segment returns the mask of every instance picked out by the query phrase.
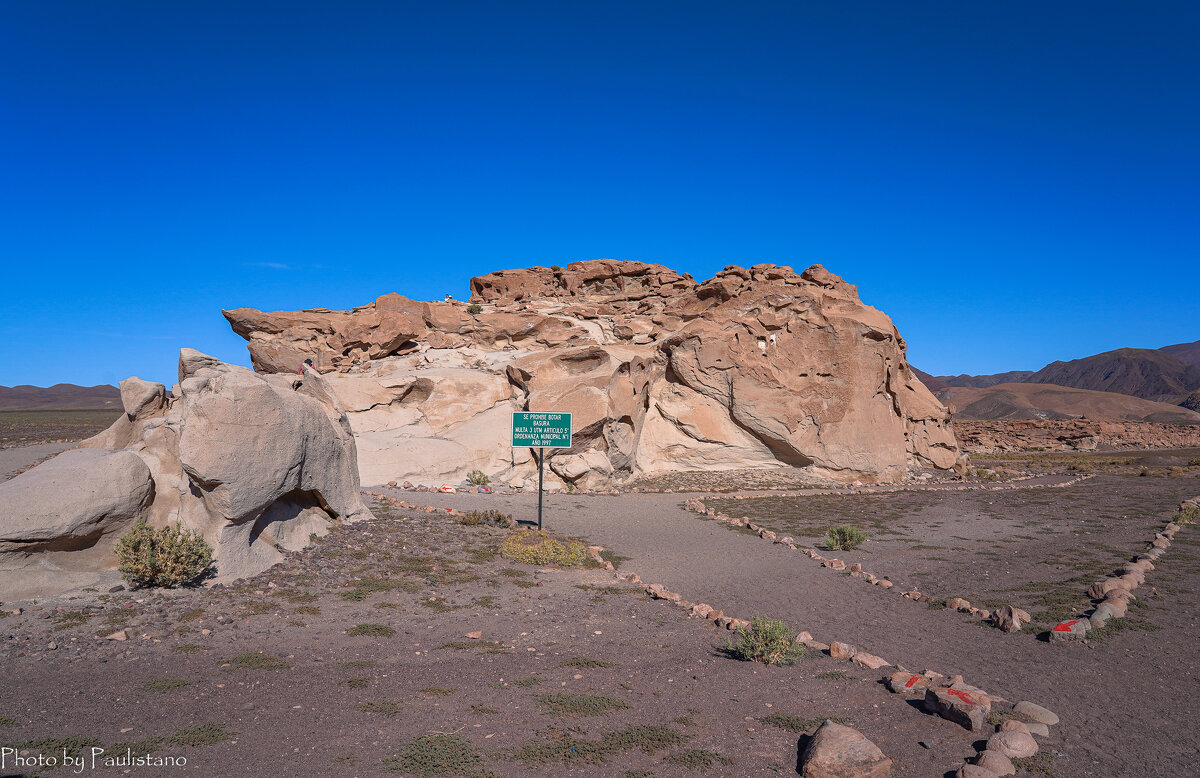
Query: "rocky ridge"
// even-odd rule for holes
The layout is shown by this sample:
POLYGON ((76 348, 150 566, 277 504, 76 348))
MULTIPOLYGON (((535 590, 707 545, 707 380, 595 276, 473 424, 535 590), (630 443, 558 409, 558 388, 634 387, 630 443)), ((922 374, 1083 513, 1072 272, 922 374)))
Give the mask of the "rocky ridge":
POLYGON ((953 469, 960 458, 946 410, 908 368, 904 342, 888 316, 858 300, 857 288, 816 264, 800 274, 781 266, 728 267, 703 284, 660 265, 595 259, 562 267, 497 271, 471 280, 471 305, 458 301, 420 302, 392 293, 351 311, 311 310, 267 313, 245 308, 223 312, 235 331, 247 339, 254 367, 261 372, 294 373, 304 360, 311 360, 344 406, 357 441, 361 478, 367 485, 402 479, 429 484, 460 479, 471 469, 518 485, 537 472, 533 451, 510 448, 509 418, 514 409, 574 413, 574 447, 548 455, 550 486, 593 488, 669 471, 799 467, 817 480, 881 482, 902 480, 921 468, 953 469))

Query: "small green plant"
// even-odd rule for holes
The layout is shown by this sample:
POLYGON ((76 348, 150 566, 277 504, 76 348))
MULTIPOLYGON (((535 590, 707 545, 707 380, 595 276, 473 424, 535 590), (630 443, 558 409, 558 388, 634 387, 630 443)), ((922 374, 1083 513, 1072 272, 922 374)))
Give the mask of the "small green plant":
POLYGON ((467 306, 466 310, 468 314, 472 315, 476 315, 482 312, 482 305, 476 303, 472 303, 467 306))
POLYGON ((501 544, 500 552, 503 557, 512 561, 536 565, 549 565, 574 566, 583 564, 587 557, 586 546, 581 542, 569 540, 560 541, 543 530, 524 530, 508 536, 501 544))
MULTIPOLYGON (((600 765, 606 763, 609 757, 637 749, 647 754, 680 746, 689 738, 673 728, 661 725, 634 725, 622 730, 614 730, 603 732, 598 740, 583 739, 576 730, 563 731, 552 727, 543 739, 530 741, 519 747, 508 749, 503 753, 510 759, 520 761, 531 767, 540 767, 558 764, 569 766, 584 764, 600 765)), ((625 775, 635 775, 632 771, 625 775)))
POLYGON ((559 667, 571 667, 579 669, 608 668, 615 666, 611 662, 585 657, 576 657, 561 662, 559 667))
POLYGON ((401 709, 401 705, 390 701, 368 701, 352 706, 352 708, 357 711, 382 715, 386 717, 394 717, 401 709))
POLYGON ((199 644, 189 643, 185 643, 173 647, 171 652, 182 654, 191 654, 198 653, 202 651, 209 650, 208 647, 199 644))
POLYGON ((1200 505, 1192 504, 1187 504, 1180 509, 1174 518, 1177 524, 1184 525, 1192 525, 1200 521, 1200 505))
POLYGON ((563 693, 541 695, 538 699, 539 705, 550 715, 562 718, 588 717, 605 715, 613 711, 627 709, 631 706, 619 699, 605 696, 575 695, 563 693))
POLYGON ((734 760, 717 753, 702 749, 690 749, 671 754, 665 757, 663 761, 672 764, 676 764, 688 769, 704 772, 717 765, 730 766, 734 764, 734 760))
POLYGON ((116 549, 120 573, 125 581, 134 585, 172 588, 192 583, 208 572, 212 564, 212 550, 199 532, 184 529, 179 525, 169 525, 157 530, 151 528, 140 518, 133 529, 118 541, 116 549))
POLYGON ((562 268, 559 265, 555 264, 550 267, 552 272, 557 274, 562 272, 562 268))
MULTIPOLYGON (((459 515, 457 521, 460 525, 469 526, 493 526, 508 529, 516 526, 511 514, 505 514, 493 509, 487 509, 482 511, 475 510, 459 515)), ((493 549, 487 549, 488 556, 480 561, 486 561, 494 555, 493 549)))
POLYGON ((490 483, 490 477, 486 474, 479 470, 475 469, 468 472, 465 479, 472 485, 485 485, 490 483))
POLYGON ((65 611, 58 614, 54 617, 54 621, 57 628, 63 629, 78 626, 88 621, 92 615, 80 610, 73 611, 65 611))
POLYGON ((851 525, 839 525, 829 529, 826 539, 826 545, 832 550, 852 550, 857 548, 869 537, 863 531, 851 525))
POLYGON ((629 561, 631 557, 622 556, 615 553, 608 549, 603 549, 600 553, 601 559, 611 563, 614 569, 620 569, 621 563, 625 561, 629 561))
POLYGON ((372 668, 377 666, 377 660, 350 660, 348 661, 335 661, 334 664, 339 667, 355 669, 365 669, 372 668))
POLYGON ((756 615, 749 625, 737 630, 737 642, 727 639, 726 650, 729 655, 743 661, 752 661, 767 664, 790 664, 805 656, 804 646, 796 641, 796 632, 783 621, 756 615))
POLYGON ((165 678, 145 683, 142 688, 147 691, 156 692, 166 692, 189 686, 192 682, 187 680, 175 678, 165 678))
POLYGON ((231 738, 236 734, 227 730, 222 724, 215 724, 211 723, 182 728, 169 738, 172 743, 183 746, 198 746, 211 745, 231 738))
POLYGON ((467 778, 481 778, 492 775, 484 766, 484 759, 470 743, 456 734, 436 733, 415 738, 404 745, 396 755, 383 760, 383 767, 386 771, 425 778, 444 775, 463 776, 467 778))
POLYGON ((448 696, 456 692, 457 688, 449 688, 434 686, 431 686, 418 690, 423 694, 427 696, 437 696, 441 697, 448 696))
POLYGON ((247 670, 251 669, 270 670, 289 669, 293 666, 284 659, 266 654, 261 652, 247 652, 239 655, 228 661, 237 669, 247 670))
POLYGON ((395 629, 391 626, 379 624, 368 623, 364 624, 359 624, 347 631, 347 636, 385 637, 391 637, 395 635, 395 629))
POLYGON ((813 729, 828 719, 836 723, 846 723, 845 719, 833 717, 808 718, 778 713, 774 713, 758 718, 758 721, 765 725, 782 729, 794 733, 803 733, 813 729))

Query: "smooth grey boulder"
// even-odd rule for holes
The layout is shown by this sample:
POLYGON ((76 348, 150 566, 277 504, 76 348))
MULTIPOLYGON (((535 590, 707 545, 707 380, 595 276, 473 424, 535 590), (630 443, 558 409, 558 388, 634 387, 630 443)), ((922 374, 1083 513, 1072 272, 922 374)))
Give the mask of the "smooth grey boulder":
POLYGON ((25 554, 43 551, 66 551, 93 547, 102 536, 123 531, 146 511, 154 496, 154 486, 150 471, 142 459, 132 452, 94 449, 76 449, 67 451, 13 479, 0 485, 0 554, 25 554))

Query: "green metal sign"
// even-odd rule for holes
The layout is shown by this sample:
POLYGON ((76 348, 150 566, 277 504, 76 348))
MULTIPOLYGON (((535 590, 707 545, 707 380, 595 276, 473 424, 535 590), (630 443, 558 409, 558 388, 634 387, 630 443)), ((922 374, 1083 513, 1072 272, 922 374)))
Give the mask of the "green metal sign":
POLYGON ((550 448, 571 448, 572 420, 572 413, 542 412, 512 412, 512 447, 550 448))

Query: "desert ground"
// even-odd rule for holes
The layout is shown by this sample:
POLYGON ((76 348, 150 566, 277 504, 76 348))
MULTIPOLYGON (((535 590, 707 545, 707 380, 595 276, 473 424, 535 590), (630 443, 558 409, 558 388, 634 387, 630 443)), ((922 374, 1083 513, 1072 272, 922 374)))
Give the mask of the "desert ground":
MULTIPOLYGON (((895 667, 875 670, 813 650, 788 667, 738 661, 727 652, 730 632, 622 579, 631 574, 739 618, 774 616, 826 643, 842 641, 912 671, 956 675, 993 695, 992 724, 1007 718, 1018 700, 1039 703, 1061 717, 1035 756, 1014 761, 1021 776, 1179 776, 1192 774, 1200 754, 1195 735, 1200 559, 1195 527, 1185 525, 1138 590, 1127 615, 1079 642, 1047 643, 1044 629, 1089 611, 1088 585, 1143 550, 1181 502, 1200 493, 1200 450, 1111 454, 1031 454, 976 461, 971 480, 890 491, 867 489, 731 489, 729 479, 681 478, 689 492, 548 495, 546 527, 599 546, 616 568, 523 566, 497 555, 508 529, 461 525, 452 510, 495 509, 521 520, 534 518, 536 494, 418 493, 392 488, 366 493, 375 518, 343 526, 265 573, 226 587, 144 591, 120 589, 120 581, 38 602, 3 603, 0 652, 6 687, 0 703, 0 743, 23 755, 104 752, 186 760, 186 766, 96 767, 103 775, 588 775, 649 776, 794 774, 806 739, 828 718, 852 724, 893 760, 895 776, 952 776, 988 737, 923 711, 918 699, 892 693, 882 681, 895 667), (693 498, 719 513, 745 517, 829 556, 821 540, 829 526, 852 523, 870 536, 859 550, 835 554, 895 583, 891 589, 869 585, 786 547, 686 508, 693 498), (1009 603, 1031 612, 1034 624, 1010 635, 945 605, 956 596, 988 609, 1009 603), (899 596, 916 588, 922 602, 899 596)), ((15 766, 11 752, 1 775, 67 775, 72 767, 15 766)), ((44 450, 16 449, 36 461, 44 450)))

